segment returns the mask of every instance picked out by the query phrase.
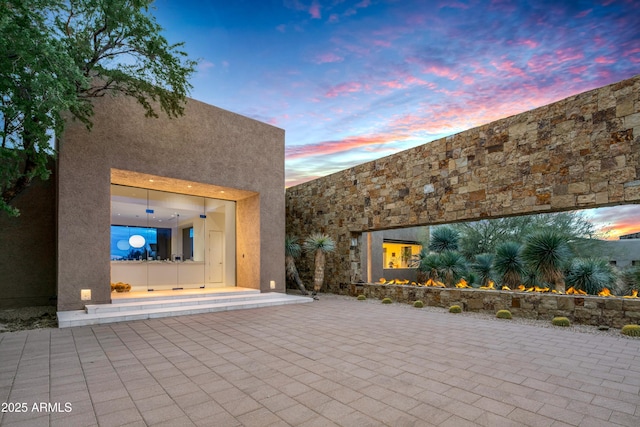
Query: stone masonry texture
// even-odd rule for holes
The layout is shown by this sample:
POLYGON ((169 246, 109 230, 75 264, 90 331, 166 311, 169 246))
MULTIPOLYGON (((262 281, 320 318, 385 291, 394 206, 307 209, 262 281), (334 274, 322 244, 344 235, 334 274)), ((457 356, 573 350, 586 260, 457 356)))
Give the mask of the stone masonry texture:
MULTIPOLYGON (((287 189, 286 196, 287 232, 303 237, 315 232, 325 232, 337 241, 336 252, 327 257, 325 283, 329 286, 347 285, 362 279, 359 248, 362 244, 361 232, 425 225, 432 225, 544 212, 563 211, 640 202, 640 75, 629 79, 570 97, 549 105, 506 118, 287 189), (352 238, 359 238, 359 245, 351 246, 352 238)), ((310 283, 312 256, 306 254, 298 265, 305 283, 310 283)))

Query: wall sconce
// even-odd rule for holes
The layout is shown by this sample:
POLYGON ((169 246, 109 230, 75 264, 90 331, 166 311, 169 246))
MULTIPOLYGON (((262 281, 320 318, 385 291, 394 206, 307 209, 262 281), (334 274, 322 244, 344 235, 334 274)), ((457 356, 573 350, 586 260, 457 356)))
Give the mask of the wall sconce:
POLYGON ((276 282, 272 280, 270 282, 270 289, 275 289, 276 287, 276 282))
POLYGON ((358 238, 356 237, 352 237, 351 240, 351 247, 357 247, 358 245, 358 238))
POLYGON ((91 300, 91 289, 81 289, 81 300, 83 301, 87 301, 91 300))

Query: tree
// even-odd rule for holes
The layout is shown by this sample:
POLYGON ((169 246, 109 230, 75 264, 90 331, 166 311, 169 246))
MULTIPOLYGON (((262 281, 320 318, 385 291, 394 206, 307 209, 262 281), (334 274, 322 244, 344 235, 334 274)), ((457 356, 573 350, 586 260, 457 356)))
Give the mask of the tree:
POLYGON ((183 114, 186 95, 191 87, 187 80, 195 70, 196 62, 188 59, 181 49, 182 44, 171 44, 160 34, 162 30, 148 10, 152 0, 5 0, 0 8, 0 184, 0 209, 11 215, 19 213, 10 203, 36 178, 47 179, 50 173, 47 165, 56 153, 52 140, 64 130, 65 116, 80 120, 90 129, 93 110, 90 99, 115 93, 134 97, 143 107, 147 116, 157 117, 157 107, 172 118, 183 114))
POLYGON ((429 250, 440 253, 447 251, 458 251, 458 242, 460 233, 455 229, 449 226, 440 226, 433 229, 431 233, 429 246, 429 250))
POLYGON ((287 235, 285 237, 285 260, 286 276, 289 281, 295 283, 303 295, 307 295, 308 293, 299 275, 294 259, 299 257, 301 253, 301 247, 299 243, 299 239, 297 236, 287 235))
POLYGON ((567 285, 582 290, 591 295, 596 295, 606 287, 610 289, 615 283, 617 278, 612 268, 606 260, 601 258, 597 259, 591 258, 575 258, 572 262, 569 268, 566 278, 567 285))
POLYGON ((489 281, 492 280, 494 258, 494 254, 489 253, 480 254, 475 256, 475 262, 470 265, 471 269, 476 272, 480 281, 480 286, 487 286, 489 281))
POLYGON ((439 260, 439 273, 447 287, 453 286, 456 281, 464 276, 467 270, 467 265, 465 257, 458 252, 452 251, 445 251, 437 255, 439 260))
POLYGON ((522 248, 520 244, 513 242, 506 242, 501 244, 497 247, 494 262, 494 270, 500 275, 502 284, 514 289, 522 283, 522 276, 525 272, 525 266, 521 256, 522 248))
POLYGON ((305 239, 303 247, 305 251, 314 254, 315 259, 314 266, 314 289, 312 294, 316 300, 316 294, 322 287, 324 280, 324 271, 326 259, 326 254, 335 251, 335 243, 333 239, 325 234, 319 233, 315 233, 305 239))
POLYGON ((525 262, 531 271, 537 273, 544 282, 554 284, 556 291, 561 292, 565 292, 565 285, 563 267, 569 262, 572 255, 566 237, 554 231, 544 231, 533 235, 528 238, 523 249, 522 256, 525 262))
POLYGON ((529 236, 545 230, 553 231, 565 237, 570 247, 575 254, 584 257, 597 255, 599 241, 598 238, 604 237, 591 222, 590 223, 582 212, 567 212, 551 213, 502 218, 463 223, 457 223, 449 226, 459 232, 459 249, 470 261, 479 253, 493 253, 500 244, 511 241, 522 242, 529 236))

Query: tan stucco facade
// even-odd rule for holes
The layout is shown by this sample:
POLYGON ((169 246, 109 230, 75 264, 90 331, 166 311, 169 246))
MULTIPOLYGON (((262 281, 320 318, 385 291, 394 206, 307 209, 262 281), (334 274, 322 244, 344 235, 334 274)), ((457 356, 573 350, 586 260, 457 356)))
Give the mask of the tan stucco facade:
POLYGON ((188 100, 184 116, 174 119, 145 117, 143 109, 132 99, 123 97, 96 99, 92 130, 88 132, 82 123, 69 122, 60 143, 57 182, 58 217, 57 261, 58 311, 80 309, 87 304, 110 303, 110 185, 114 183, 144 188, 236 201, 236 277, 238 286, 269 291, 285 292, 283 243, 285 223, 284 192, 284 130, 193 100, 188 100), (92 301, 80 301, 80 289, 91 289, 92 301), (275 281, 276 289, 270 289, 270 281, 275 281), (156 177, 151 183, 148 177, 156 177))

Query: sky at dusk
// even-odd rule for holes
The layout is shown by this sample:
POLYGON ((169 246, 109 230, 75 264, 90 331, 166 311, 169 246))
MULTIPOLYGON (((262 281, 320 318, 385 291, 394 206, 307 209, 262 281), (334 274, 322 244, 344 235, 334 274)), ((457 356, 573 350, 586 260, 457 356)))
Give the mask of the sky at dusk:
MULTIPOLYGON (((190 97, 283 128, 286 132, 286 186, 290 186, 559 100, 566 97, 640 74, 640 2, 635 0, 568 1, 548 0, 525 1, 333 0, 179 0, 156 0, 153 12, 170 42, 184 41, 189 57, 200 60, 190 97)), ((612 224, 630 224, 621 234, 640 230, 640 213, 637 206, 622 209, 603 208, 589 214, 596 221, 612 224)))

